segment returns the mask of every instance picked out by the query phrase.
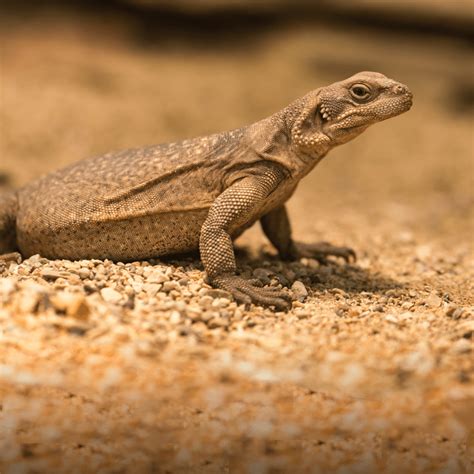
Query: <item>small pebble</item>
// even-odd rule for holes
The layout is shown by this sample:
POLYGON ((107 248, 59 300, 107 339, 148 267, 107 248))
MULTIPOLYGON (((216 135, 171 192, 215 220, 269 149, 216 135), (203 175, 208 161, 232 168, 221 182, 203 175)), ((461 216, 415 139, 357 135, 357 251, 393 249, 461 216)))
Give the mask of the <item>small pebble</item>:
POLYGON ((207 322, 207 326, 211 329, 223 328, 227 328, 230 324, 230 321, 225 318, 217 317, 211 319, 207 322))
POLYGON ((442 305, 442 299, 437 295, 434 293, 432 293, 425 299, 424 304, 431 308, 436 308, 442 305))
POLYGON ((106 302, 115 304, 119 303, 122 299, 122 295, 118 292, 112 288, 106 287, 100 290, 100 292, 102 297, 106 302))
POLYGON ((43 292, 31 290, 30 291, 21 293, 17 302, 17 309, 22 313, 34 313, 38 308, 39 304, 43 297, 43 292))
POLYGON ((270 270, 263 268, 256 268, 252 273, 253 277, 257 278, 265 285, 266 285, 270 284, 272 272, 270 270))
POLYGON ((77 272, 78 276, 82 279, 88 279, 91 277, 91 273, 90 269, 86 268, 80 268, 77 272))
POLYGON ((461 318, 464 312, 464 308, 460 307, 452 306, 447 309, 446 314, 449 317, 455 320, 457 320, 461 318))
POLYGON ((160 290, 162 287, 162 285, 157 283, 144 283, 146 284, 135 283, 134 285, 134 289, 139 292, 142 290, 150 297, 154 297, 160 290))
POLYGON ((90 309, 85 297, 81 294, 64 291, 61 291, 50 297, 50 300, 53 306, 57 311, 65 313, 68 316, 81 320, 87 320, 90 314, 90 309))
POLYGON ((175 290, 179 291, 181 288, 180 284, 176 281, 167 281, 163 283, 162 287, 162 291, 166 293, 168 293, 174 290, 175 290))
POLYGON ((402 323, 402 321, 396 316, 392 314, 389 314, 385 316, 385 321, 386 321, 397 326, 401 325, 402 323))
POLYGON ((7 278, 9 277, 0 279, 0 295, 7 296, 11 295, 16 289, 17 287, 17 281, 13 278, 7 278))
POLYGON ((158 270, 153 270, 146 276, 147 283, 163 283, 169 281, 169 276, 168 276, 164 273, 158 270))
POLYGON ((172 311, 169 318, 170 323, 175 325, 180 323, 182 319, 181 316, 181 314, 177 311, 172 311))
POLYGON ((291 290, 298 301, 302 302, 307 298, 308 294, 308 292, 305 286, 301 281, 297 280, 291 285, 291 290))
MULTIPOLYGON (((205 295, 214 299, 215 298, 223 298, 232 299, 232 295, 228 292, 224 290, 220 289, 208 289, 205 291, 205 295)), ((200 300, 203 301, 203 298, 200 300)))
POLYGON ((40 273, 41 277, 47 281, 54 281, 58 279, 59 278, 64 277, 64 272, 60 272, 48 269, 44 270, 41 270, 40 273))
POLYGON ((452 346, 451 347, 451 351, 456 354, 465 354, 471 352, 473 344, 468 340, 464 338, 461 338, 454 342, 452 346))

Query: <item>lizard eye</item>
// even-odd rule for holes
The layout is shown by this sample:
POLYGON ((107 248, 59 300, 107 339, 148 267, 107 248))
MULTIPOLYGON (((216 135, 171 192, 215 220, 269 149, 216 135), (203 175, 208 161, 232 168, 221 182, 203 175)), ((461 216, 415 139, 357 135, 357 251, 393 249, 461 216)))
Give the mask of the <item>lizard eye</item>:
POLYGON ((371 93, 370 89, 365 85, 363 84, 356 84, 351 87, 350 92, 352 96, 356 99, 362 100, 366 99, 370 97, 371 93))

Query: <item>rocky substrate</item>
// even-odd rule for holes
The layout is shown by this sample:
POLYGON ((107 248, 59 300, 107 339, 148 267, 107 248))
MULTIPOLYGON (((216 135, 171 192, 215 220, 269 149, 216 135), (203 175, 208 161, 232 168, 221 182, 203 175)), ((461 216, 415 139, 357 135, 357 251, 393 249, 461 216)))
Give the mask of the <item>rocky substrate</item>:
MULTIPOLYGON (((473 307, 453 304, 451 294, 438 292, 428 285, 408 285, 367 272, 362 266, 321 265, 310 259, 288 265, 272 258, 243 262, 242 275, 260 278, 264 284, 289 286, 296 300, 288 313, 236 304, 228 293, 207 286, 201 266, 192 258, 164 263, 154 261, 125 264, 94 260, 74 261, 52 261, 36 256, 4 267, 0 285, 0 321, 2 350, 0 376, 2 400, 0 444, 6 472, 132 472, 198 472, 287 472, 297 466, 301 472, 326 472, 343 468, 343 472, 431 472, 434 468, 454 472, 472 472, 474 411, 473 307)), ((424 271, 456 266, 457 262, 437 261, 426 255, 414 258, 424 271)))

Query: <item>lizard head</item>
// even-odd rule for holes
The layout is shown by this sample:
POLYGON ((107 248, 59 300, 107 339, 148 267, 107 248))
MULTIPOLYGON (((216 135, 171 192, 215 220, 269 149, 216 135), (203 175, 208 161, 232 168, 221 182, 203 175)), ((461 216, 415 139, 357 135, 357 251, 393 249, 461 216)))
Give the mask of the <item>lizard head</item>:
POLYGON ((303 99, 303 105, 291 129, 292 141, 307 154, 321 150, 326 151, 333 146, 345 143, 357 136, 372 124, 382 121, 400 114, 409 110, 412 104, 412 94, 406 86, 376 72, 361 72, 345 80, 309 93, 303 99))

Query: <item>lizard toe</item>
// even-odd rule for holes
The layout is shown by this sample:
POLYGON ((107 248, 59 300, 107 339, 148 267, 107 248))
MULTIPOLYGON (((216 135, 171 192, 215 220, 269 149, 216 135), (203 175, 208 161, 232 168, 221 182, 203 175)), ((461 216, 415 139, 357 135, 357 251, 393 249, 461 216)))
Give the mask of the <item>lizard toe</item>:
POLYGON ((230 291, 233 296, 235 301, 239 304, 243 304, 247 307, 249 307, 250 306, 252 302, 252 298, 248 295, 242 292, 235 288, 236 289, 234 289, 230 291))
POLYGON ((262 306, 267 306, 265 307, 273 306, 277 309, 287 311, 291 306, 291 297, 281 290, 278 292, 270 291, 266 288, 245 288, 245 293, 251 297, 253 303, 262 306))
POLYGON ((253 303, 262 306, 273 306, 279 310, 287 310, 291 307, 292 297, 286 292, 278 288, 272 287, 261 287, 261 283, 259 280, 260 286, 251 280, 246 280, 243 278, 233 275, 224 275, 212 279, 213 286, 229 291, 238 303, 248 304, 253 303))
POLYGON ((327 242, 319 242, 314 244, 298 243, 297 246, 297 250, 301 257, 307 257, 316 259, 320 264, 325 265, 331 264, 328 257, 342 258, 346 263, 354 263, 357 259, 356 253, 352 248, 346 247, 333 246, 327 242))
POLYGON ((260 279, 256 278, 252 278, 252 279, 247 280, 248 283, 253 286, 258 287, 263 287, 264 285, 264 284, 260 279))
POLYGON ((238 289, 251 297, 253 303, 262 306, 273 306, 279 310, 288 310, 291 306, 292 298, 290 294, 281 289, 273 287, 256 287, 249 284, 249 281, 243 281, 243 286, 238 289))
POLYGON ((356 252, 352 249, 351 248, 347 248, 347 254, 346 261, 349 263, 355 263, 357 260, 357 256, 356 252))
POLYGON ((341 258, 347 263, 351 263, 355 262, 357 258, 356 254, 354 250, 348 247, 331 247, 328 255, 341 258))

